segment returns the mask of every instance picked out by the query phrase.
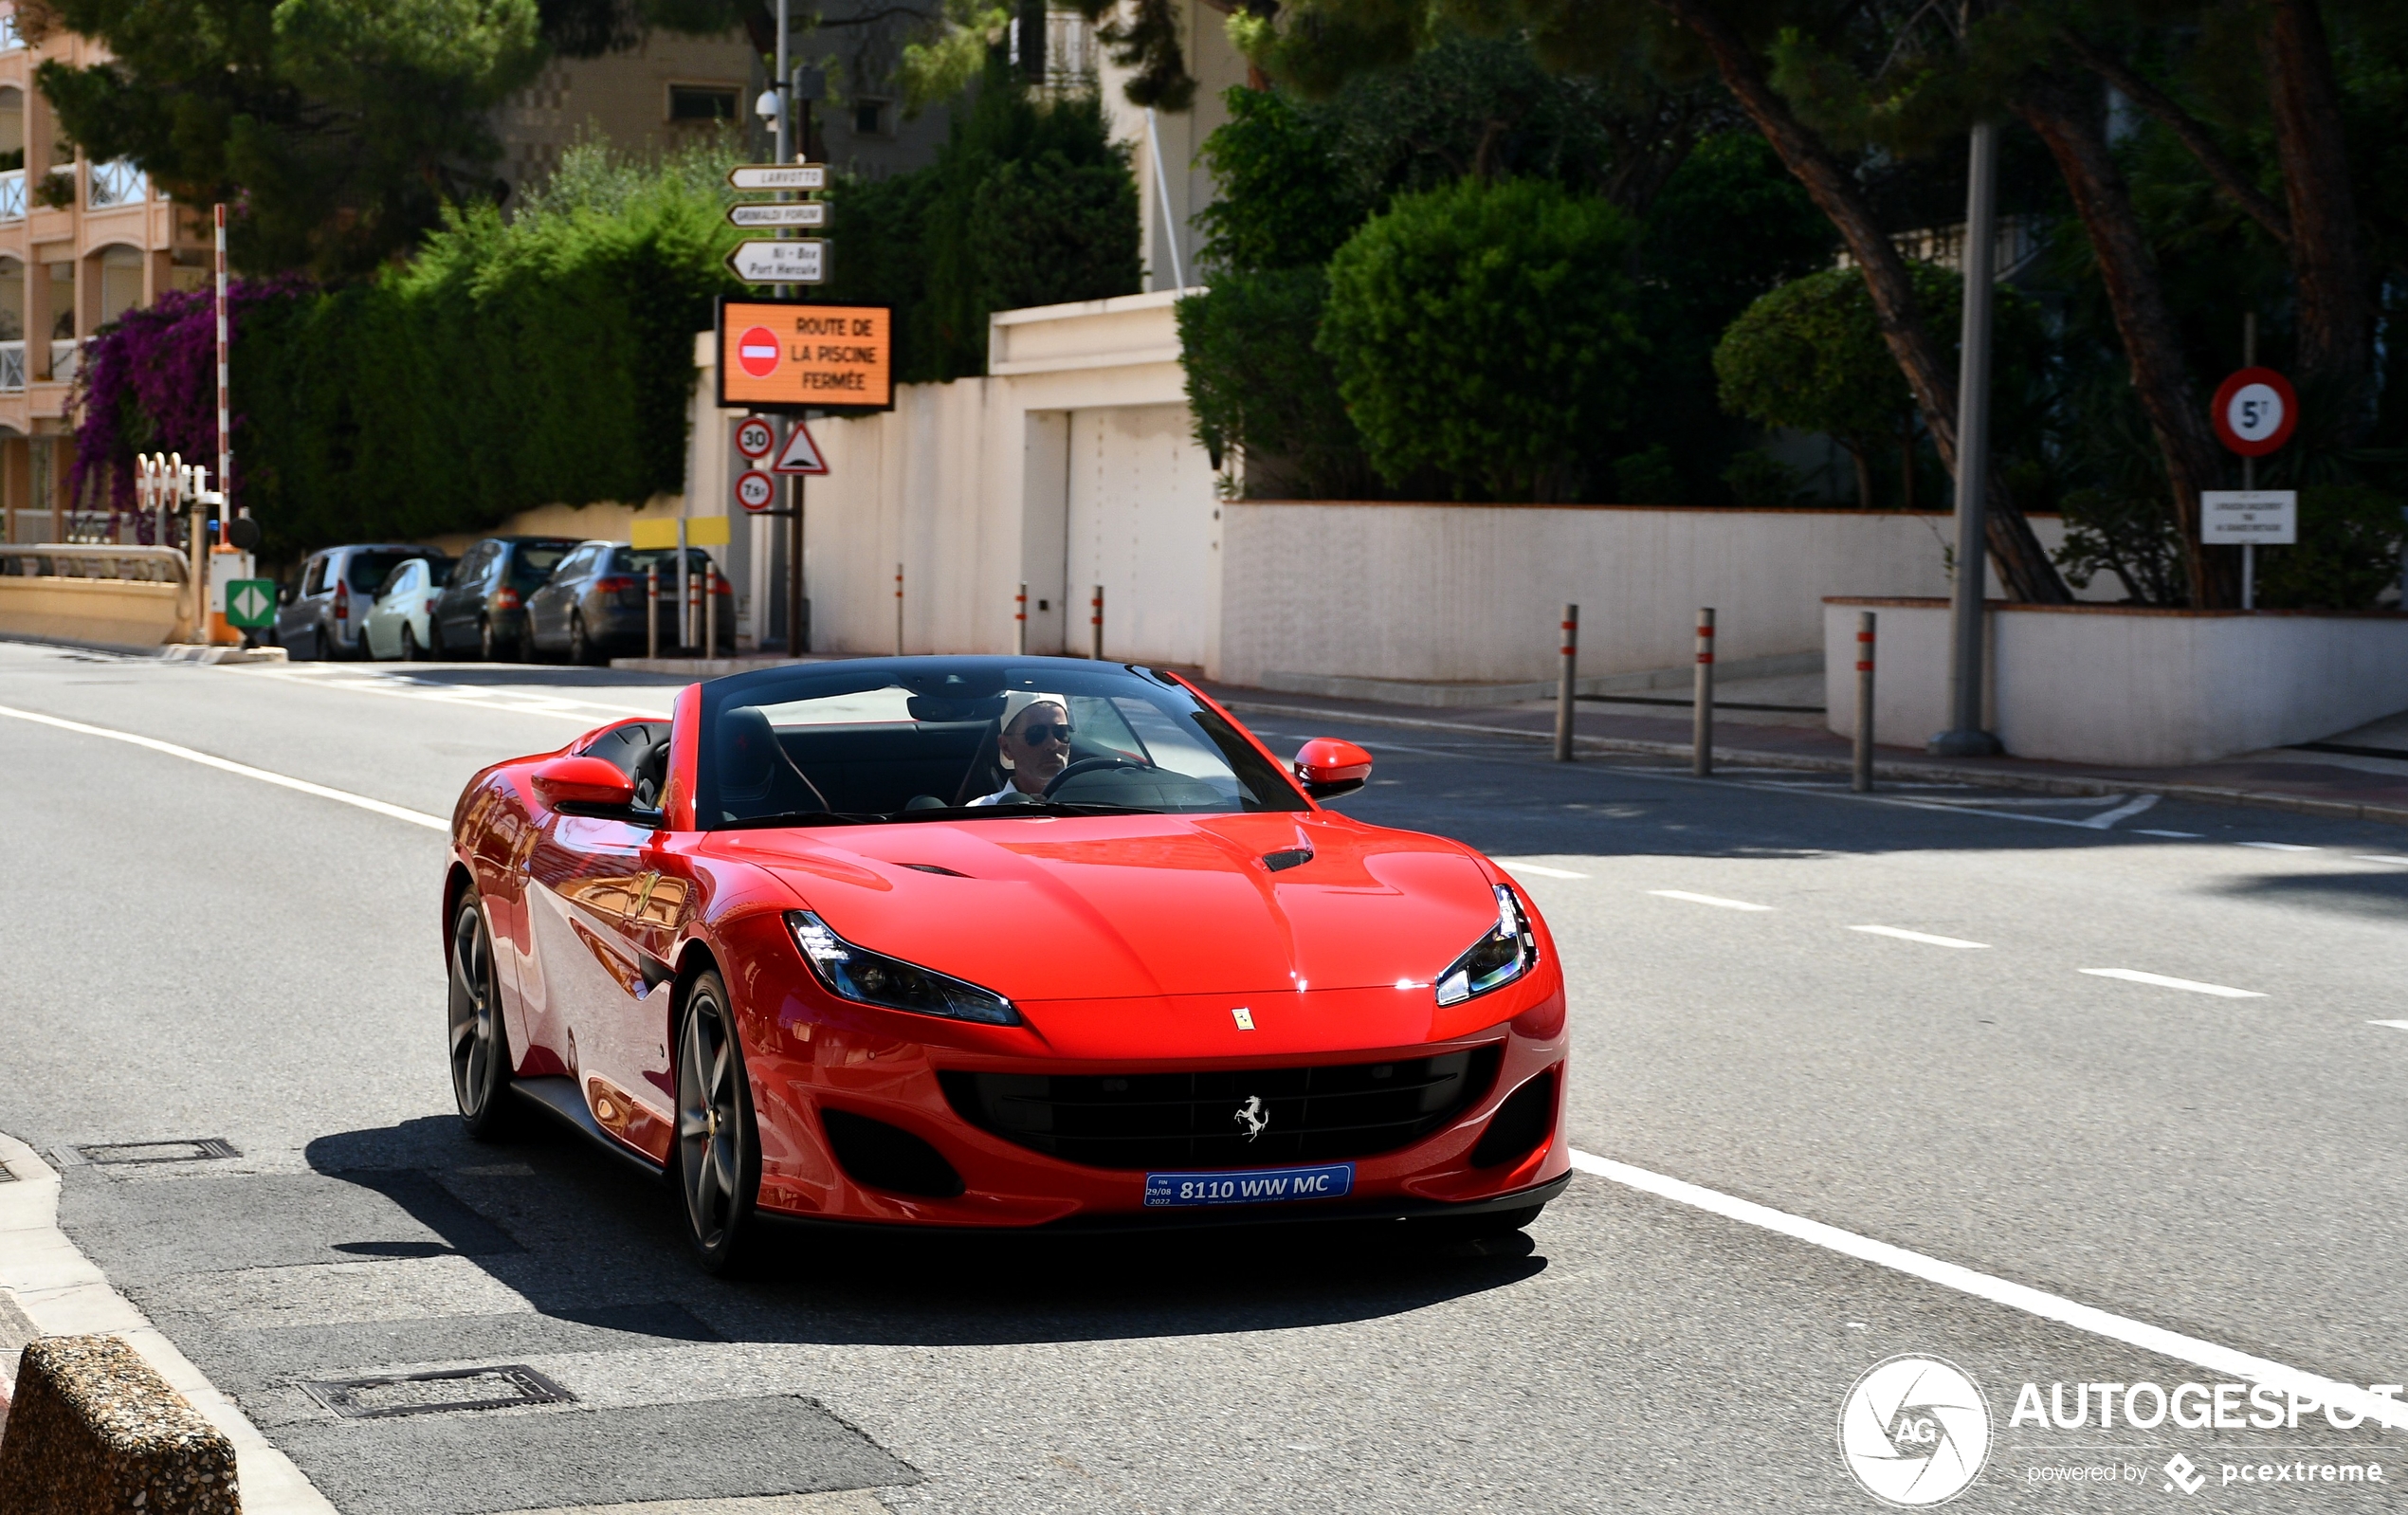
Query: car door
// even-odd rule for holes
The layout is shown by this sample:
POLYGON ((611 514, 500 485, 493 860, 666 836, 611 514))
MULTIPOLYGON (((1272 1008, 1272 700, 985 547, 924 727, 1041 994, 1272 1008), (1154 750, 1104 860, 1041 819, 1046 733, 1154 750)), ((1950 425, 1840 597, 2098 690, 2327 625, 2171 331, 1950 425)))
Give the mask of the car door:
POLYGON ((303 569, 297 593, 279 608, 277 621, 278 643, 295 652, 305 647, 311 655, 322 656, 322 648, 317 645, 316 623, 320 611, 316 598, 323 592, 328 556, 321 553, 311 556, 303 569))
POLYGON ((443 646, 453 655, 472 648, 476 640, 476 611, 480 598, 477 592, 482 574, 497 544, 485 540, 471 547, 454 570, 447 586, 438 601, 435 614, 443 646))
POLYGON ((560 563, 546 580, 529 595, 528 607, 531 628, 538 647, 548 650, 557 650, 566 640, 568 587, 576 578, 580 566, 591 556, 590 549, 580 548, 560 563))
POLYGON ((397 608, 402 602, 415 565, 404 563, 395 565, 372 592, 362 624, 362 637, 370 657, 381 660, 397 656, 397 608))

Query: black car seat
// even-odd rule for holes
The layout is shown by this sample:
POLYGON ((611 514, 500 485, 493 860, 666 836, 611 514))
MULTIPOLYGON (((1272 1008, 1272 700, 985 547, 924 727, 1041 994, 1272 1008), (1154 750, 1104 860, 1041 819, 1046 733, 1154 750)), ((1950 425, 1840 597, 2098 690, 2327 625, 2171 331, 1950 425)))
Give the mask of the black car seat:
POLYGON ((719 802, 725 820, 791 812, 826 812, 831 809, 823 794, 784 751, 766 714, 754 705, 730 707, 721 715, 717 736, 719 802))
POLYGON ((994 793, 1009 781, 1010 775, 1002 768, 998 756, 998 743, 1002 723, 999 718, 990 721, 982 734, 952 803, 956 806, 967 805, 973 800, 994 793))

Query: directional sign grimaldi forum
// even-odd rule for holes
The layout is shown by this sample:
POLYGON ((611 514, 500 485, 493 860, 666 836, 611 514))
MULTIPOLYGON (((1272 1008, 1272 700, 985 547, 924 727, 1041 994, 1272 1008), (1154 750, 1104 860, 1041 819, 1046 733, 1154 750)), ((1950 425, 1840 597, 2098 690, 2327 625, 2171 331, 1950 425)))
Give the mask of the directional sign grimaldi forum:
POLYGON ((892 308, 881 305, 841 305, 804 301, 752 300, 723 297, 719 305, 719 406, 773 412, 884 411, 893 408, 891 348, 892 308))

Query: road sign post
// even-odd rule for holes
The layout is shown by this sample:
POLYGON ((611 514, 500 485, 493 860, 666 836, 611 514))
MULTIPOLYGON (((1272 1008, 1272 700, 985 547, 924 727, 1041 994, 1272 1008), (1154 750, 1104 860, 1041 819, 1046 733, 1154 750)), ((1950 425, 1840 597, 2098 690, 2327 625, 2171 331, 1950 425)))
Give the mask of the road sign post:
POLYGON ((2286 446, 2297 426, 2299 404, 2293 388, 2281 373, 2255 365, 2255 316, 2244 317, 2244 367, 2224 379, 2211 403, 2211 422, 2221 444, 2243 459, 2243 488, 2239 491, 2202 491, 2200 517, 2202 542, 2237 541, 2242 547, 2242 610, 2254 610, 2254 553, 2259 542, 2289 544, 2296 540, 2295 496, 2289 492, 2260 492, 2255 489, 2255 461, 2286 446), (2286 500, 2279 526, 2272 500, 2286 500), (2211 502, 2224 501, 2220 520, 2211 502))

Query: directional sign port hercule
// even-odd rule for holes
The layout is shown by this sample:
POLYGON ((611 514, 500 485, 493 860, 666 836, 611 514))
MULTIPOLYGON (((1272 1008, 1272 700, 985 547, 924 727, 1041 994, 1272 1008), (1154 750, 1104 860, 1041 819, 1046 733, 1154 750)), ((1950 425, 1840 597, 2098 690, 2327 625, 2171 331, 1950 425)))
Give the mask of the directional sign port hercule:
POLYGON ((821 239, 790 240, 748 240, 739 244, 726 259, 726 265, 741 281, 753 283, 815 284, 827 281, 826 241, 821 239))
POLYGON ((731 225, 740 228, 822 228, 829 225, 829 205, 823 201, 775 204, 746 203, 729 206, 725 217, 731 225))
POLYGON ((226 611, 228 624, 237 628, 251 629, 266 628, 274 623, 277 601, 275 581, 267 579, 235 579, 226 583, 226 611))
POLYGON ((822 191, 827 189, 827 166, 823 164, 760 164, 734 166, 727 174, 727 183, 738 191, 822 191))

